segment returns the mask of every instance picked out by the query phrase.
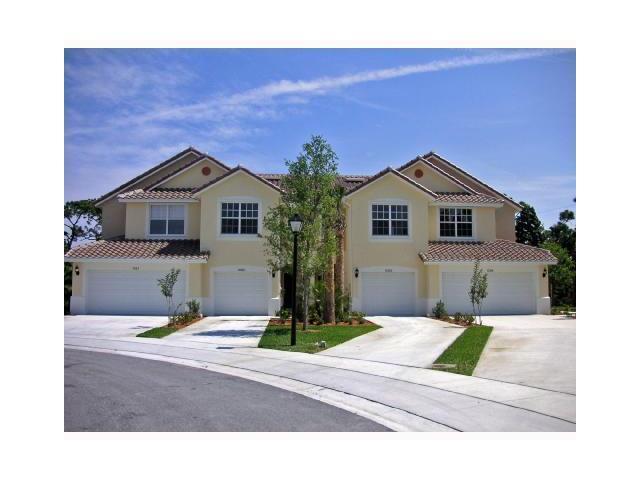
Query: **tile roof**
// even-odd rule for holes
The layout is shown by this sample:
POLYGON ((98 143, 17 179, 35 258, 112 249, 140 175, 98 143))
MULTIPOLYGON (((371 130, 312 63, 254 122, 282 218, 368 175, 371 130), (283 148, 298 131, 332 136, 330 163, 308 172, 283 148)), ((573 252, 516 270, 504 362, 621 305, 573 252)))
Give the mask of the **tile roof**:
POLYGON ((392 167, 388 167, 378 172, 375 176, 366 177, 363 181, 359 183, 349 190, 347 195, 349 195, 382 177, 388 174, 392 174, 412 185, 435 199, 438 195, 421 184, 410 178, 392 167))
POLYGON ((147 199, 156 200, 170 200, 191 199, 193 198, 192 194, 193 188, 158 188, 151 190, 138 189, 118 195, 118 198, 124 200, 143 200, 147 199))
POLYGON ((418 254, 421 260, 426 263, 445 262, 471 262, 476 260, 498 262, 532 262, 548 264, 557 264, 557 259, 547 250, 501 239, 487 242, 472 242, 438 241, 429 242, 425 251, 418 254))
POLYGON ((201 155, 201 153, 192 147, 188 147, 170 158, 162 162, 112 190, 96 199, 96 204, 106 200, 110 197, 120 192, 129 186, 134 184, 165 166, 171 164, 171 163, 189 153, 193 153, 201 155))
MULTIPOLYGON (((440 155, 433 151, 431 151, 421 156, 423 159, 434 158, 446 165, 457 172, 469 178, 488 189, 490 191, 496 194, 511 204, 519 210, 521 210, 522 206, 507 195, 496 190, 492 187, 471 174, 460 167, 454 164, 440 155)), ((434 165, 436 165, 432 162, 428 162, 434 165)))
POLYGON ((450 180, 461 187, 465 190, 470 193, 478 193, 478 192, 463 182, 458 178, 448 173, 432 162, 427 159, 430 154, 427 154, 422 156, 418 156, 402 165, 397 170, 401 171, 405 170, 417 162, 421 161, 429 167, 450 180))
MULTIPOLYGON (((364 175, 339 175, 338 180, 341 185, 344 186, 347 192, 364 182, 370 178, 370 176, 364 175)), ((281 187, 282 183, 282 179, 287 176, 287 174, 281 173, 257 173, 256 175, 270 182, 279 187, 281 187)))
POLYGON ((489 195, 477 193, 475 194, 471 194, 463 192, 437 192, 437 197, 436 201, 440 203, 454 203, 473 204, 484 205, 489 204, 502 205, 504 201, 489 195))
POLYGON ((211 186, 236 173, 242 171, 250 176, 263 183, 281 192, 282 192, 281 188, 275 183, 266 179, 265 178, 254 173, 252 171, 241 165, 238 165, 222 175, 215 178, 209 182, 204 184, 199 187, 195 188, 192 193, 195 195, 207 189, 211 186))
POLYGON ((65 254, 65 259, 152 259, 175 260, 188 260, 207 261, 209 257, 209 251, 200 251, 200 240, 128 240, 120 239, 118 240, 104 240, 77 246, 65 254))

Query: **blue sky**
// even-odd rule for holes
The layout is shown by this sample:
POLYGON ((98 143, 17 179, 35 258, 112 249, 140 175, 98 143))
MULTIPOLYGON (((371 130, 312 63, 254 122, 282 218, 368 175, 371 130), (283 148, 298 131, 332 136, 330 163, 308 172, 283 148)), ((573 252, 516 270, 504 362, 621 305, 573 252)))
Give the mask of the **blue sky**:
POLYGON ((259 172, 285 172, 284 159, 293 159, 311 134, 322 134, 336 150, 343 173, 373 174, 390 165, 395 167, 431 149, 517 200, 533 204, 546 227, 556 221, 559 210, 574 208, 575 186, 575 50, 526 50, 322 49, 312 50, 65 50, 65 200, 97 197, 191 144, 229 165, 241 164, 259 172))

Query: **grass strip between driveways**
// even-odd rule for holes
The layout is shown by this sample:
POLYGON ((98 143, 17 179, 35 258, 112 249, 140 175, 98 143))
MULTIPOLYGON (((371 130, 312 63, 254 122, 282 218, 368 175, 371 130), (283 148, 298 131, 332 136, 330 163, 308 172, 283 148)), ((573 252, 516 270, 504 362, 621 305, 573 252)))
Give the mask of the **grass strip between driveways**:
POLYGON ((472 375, 480 356, 493 329, 491 326, 473 326, 466 329, 436 360, 435 364, 452 364, 456 367, 446 368, 438 368, 438 370, 465 375, 472 375))
POLYGON ((315 353, 325 349, 319 349, 316 343, 324 340, 326 343, 326 348, 330 348, 359 336, 373 331, 381 327, 377 325, 369 323, 361 325, 309 325, 307 331, 297 328, 297 346, 290 346, 290 337, 291 329, 290 325, 281 325, 274 322, 270 322, 262 336, 258 347, 264 348, 288 351, 308 353, 315 353))
POLYGON ((161 326, 163 327, 156 327, 136 335, 137 337, 152 338, 162 338, 170 334, 175 332, 181 328, 178 327, 161 326))

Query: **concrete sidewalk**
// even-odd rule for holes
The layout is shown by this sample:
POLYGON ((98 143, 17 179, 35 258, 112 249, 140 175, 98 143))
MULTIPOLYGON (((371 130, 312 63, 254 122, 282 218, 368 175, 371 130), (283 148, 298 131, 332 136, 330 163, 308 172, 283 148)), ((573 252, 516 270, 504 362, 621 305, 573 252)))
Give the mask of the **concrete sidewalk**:
POLYGON ((65 347, 109 352, 167 361, 230 374, 265 383, 308 396, 356 413, 398 431, 575 431, 575 396, 520 385, 374 361, 305 354, 253 348, 232 348, 189 341, 131 338, 92 338, 66 335, 65 347))

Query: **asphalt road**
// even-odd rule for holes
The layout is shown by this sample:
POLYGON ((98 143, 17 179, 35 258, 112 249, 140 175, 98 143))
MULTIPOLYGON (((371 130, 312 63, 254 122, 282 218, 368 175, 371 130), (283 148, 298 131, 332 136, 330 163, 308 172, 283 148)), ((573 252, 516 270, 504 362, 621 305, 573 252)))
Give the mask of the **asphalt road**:
POLYGON ((110 354, 65 349, 65 431, 322 431, 389 431, 386 427, 354 414, 301 395, 256 382, 205 370, 158 361, 110 354))

